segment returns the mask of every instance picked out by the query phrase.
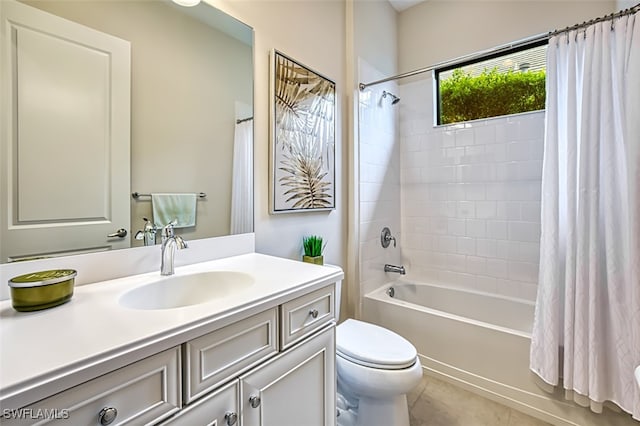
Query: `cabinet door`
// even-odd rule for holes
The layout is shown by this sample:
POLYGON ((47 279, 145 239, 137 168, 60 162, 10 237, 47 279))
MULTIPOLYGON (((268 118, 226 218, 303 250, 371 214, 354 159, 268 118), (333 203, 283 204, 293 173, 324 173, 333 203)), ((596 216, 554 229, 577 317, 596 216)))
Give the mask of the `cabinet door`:
POLYGON ((301 343, 241 377, 241 407, 243 426, 261 425, 266 426, 334 426, 336 418, 335 399, 336 386, 335 363, 335 326, 333 322, 327 329, 301 343))
POLYGON ((227 385, 213 392, 182 410, 173 417, 162 423, 160 426, 233 426, 239 424, 238 419, 239 412, 238 405, 238 380, 236 379, 227 385))

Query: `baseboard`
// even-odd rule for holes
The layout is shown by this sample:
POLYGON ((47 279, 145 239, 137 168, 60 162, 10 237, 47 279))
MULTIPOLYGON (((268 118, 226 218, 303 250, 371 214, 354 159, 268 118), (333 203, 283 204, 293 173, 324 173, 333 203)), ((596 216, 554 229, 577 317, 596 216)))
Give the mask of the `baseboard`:
POLYGON ((498 382, 455 367, 420 354, 420 358, 425 374, 455 385, 476 394, 556 426, 601 426, 605 425, 618 426, 636 426, 640 425, 629 416, 606 411, 601 414, 596 414, 569 401, 563 400, 561 395, 555 394, 549 394, 542 391, 535 393, 498 382))

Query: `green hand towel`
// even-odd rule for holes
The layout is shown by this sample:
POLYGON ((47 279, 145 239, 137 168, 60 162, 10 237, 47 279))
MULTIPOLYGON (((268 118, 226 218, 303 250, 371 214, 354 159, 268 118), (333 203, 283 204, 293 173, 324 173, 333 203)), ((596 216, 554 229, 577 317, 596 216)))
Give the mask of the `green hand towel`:
POLYGON ((156 225, 160 227, 165 226, 173 220, 177 220, 177 224, 173 228, 179 228, 192 227, 196 225, 196 209, 197 197, 195 193, 151 193, 152 200, 153 220, 156 225))

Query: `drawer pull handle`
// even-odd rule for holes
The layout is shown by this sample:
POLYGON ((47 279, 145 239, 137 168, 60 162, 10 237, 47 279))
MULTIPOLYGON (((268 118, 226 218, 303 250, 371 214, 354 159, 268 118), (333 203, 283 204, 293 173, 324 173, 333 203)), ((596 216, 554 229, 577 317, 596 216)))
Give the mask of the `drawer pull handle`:
POLYGON ((99 421, 101 425, 108 425, 115 421, 115 420, 117 416, 117 409, 113 407, 105 407, 99 412, 98 417, 99 421))
POLYGON ((232 426, 236 424, 237 420, 237 413, 233 412, 227 412, 225 415, 226 425, 228 426, 232 426))
POLYGON ((249 402, 252 408, 256 408, 260 406, 261 400, 259 396, 252 396, 249 398, 249 402))
POLYGON ((309 311, 309 315, 314 319, 316 319, 317 318, 319 313, 317 309, 313 309, 309 311))

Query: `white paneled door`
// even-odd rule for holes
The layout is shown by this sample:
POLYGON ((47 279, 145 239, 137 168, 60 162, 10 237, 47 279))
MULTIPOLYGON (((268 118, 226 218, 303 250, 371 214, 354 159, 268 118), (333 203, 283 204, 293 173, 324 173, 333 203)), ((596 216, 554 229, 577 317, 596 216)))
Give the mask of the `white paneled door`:
POLYGON ((25 258, 129 247, 130 235, 108 237, 121 228, 130 232, 130 43, 126 41, 44 12, 17 2, 1 0, 0 4, 2 119, 0 151, 2 211, 0 262, 25 258))

